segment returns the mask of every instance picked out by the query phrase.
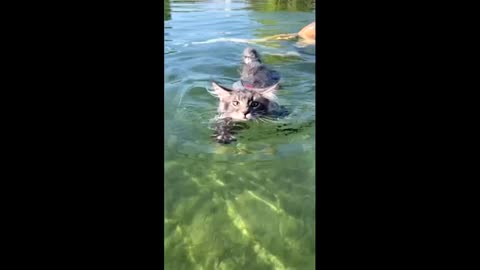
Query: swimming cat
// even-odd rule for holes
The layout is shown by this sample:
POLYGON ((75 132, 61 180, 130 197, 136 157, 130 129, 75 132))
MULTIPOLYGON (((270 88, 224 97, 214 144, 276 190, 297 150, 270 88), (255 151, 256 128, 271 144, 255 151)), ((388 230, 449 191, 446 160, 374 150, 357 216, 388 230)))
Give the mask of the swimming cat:
POLYGON ((218 143, 229 143, 236 140, 233 130, 236 122, 246 121, 250 120, 261 119, 277 113, 282 110, 276 101, 276 92, 278 89, 278 83, 266 88, 232 89, 227 88, 216 83, 217 82, 212 82, 213 90, 211 93, 219 99, 218 113, 214 135, 218 143))
POLYGON ((243 51, 243 65, 241 73, 240 80, 233 84, 232 89, 220 85, 212 81, 213 90, 211 93, 219 99, 218 113, 215 130, 215 136, 218 142, 223 143, 229 143, 235 140, 232 132, 236 122, 259 119, 282 112, 283 108, 278 105, 276 101, 276 93, 279 87, 280 76, 278 72, 269 68, 263 64, 259 54, 255 49, 248 47, 243 51))

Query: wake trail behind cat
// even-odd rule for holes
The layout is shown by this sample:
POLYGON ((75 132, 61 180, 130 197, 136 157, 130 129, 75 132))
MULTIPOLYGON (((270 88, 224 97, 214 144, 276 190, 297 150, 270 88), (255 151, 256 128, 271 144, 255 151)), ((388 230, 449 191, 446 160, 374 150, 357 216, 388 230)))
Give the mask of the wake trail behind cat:
MULTIPOLYGON (((211 39, 206 41, 192 42, 191 43, 192 45, 203 44, 207 44, 223 42, 245 43, 246 44, 254 44, 259 47, 261 47, 267 50, 270 48, 268 47, 257 43, 260 42, 264 42, 267 40, 263 39, 252 39, 230 38, 214 38, 216 39, 211 39)), ((285 57, 292 56, 301 56, 301 54, 295 51, 288 51, 285 53, 274 53, 264 52, 264 55, 268 55, 285 57)))
POLYGON ((246 43, 248 44, 257 42, 262 40, 247 39, 235 38, 214 38, 216 39, 211 39, 206 41, 192 42, 192 44, 205 44, 221 42, 231 42, 242 43, 246 43))
POLYGON ((204 44, 220 42, 233 42, 251 44, 257 44, 260 42, 274 41, 283 40, 289 40, 296 39, 298 35, 295 33, 291 33, 289 34, 280 34, 272 36, 262 38, 258 39, 253 39, 231 38, 216 38, 205 41, 193 42, 190 44, 204 44))

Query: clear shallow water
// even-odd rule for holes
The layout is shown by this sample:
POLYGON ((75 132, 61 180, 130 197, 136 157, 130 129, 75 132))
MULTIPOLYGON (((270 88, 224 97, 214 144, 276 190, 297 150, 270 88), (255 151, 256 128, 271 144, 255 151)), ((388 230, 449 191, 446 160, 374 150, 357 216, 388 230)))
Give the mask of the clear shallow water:
POLYGON ((248 123, 248 129, 239 132, 236 143, 229 145, 219 145, 212 140, 209 122, 216 114, 217 100, 208 93, 212 79, 229 86, 238 79, 241 55, 249 40, 279 34, 296 32, 315 19, 313 1, 165 1, 165 94, 165 137, 164 228, 165 268, 170 270, 261 269, 315 269, 315 160, 315 46, 303 46, 296 40, 263 42, 249 45, 258 49, 266 63, 282 74, 282 88, 278 94, 280 104, 286 106, 292 112, 287 118, 273 123, 248 123))

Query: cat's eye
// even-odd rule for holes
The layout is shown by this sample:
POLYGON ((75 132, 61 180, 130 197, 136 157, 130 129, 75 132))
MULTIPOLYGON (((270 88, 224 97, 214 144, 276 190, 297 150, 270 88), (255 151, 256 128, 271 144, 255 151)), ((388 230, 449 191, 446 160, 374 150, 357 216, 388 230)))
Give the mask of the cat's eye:
POLYGON ((254 100, 251 104, 252 107, 255 107, 259 106, 259 103, 255 101, 254 100))
POLYGON ((235 106, 236 106, 240 103, 238 101, 234 101, 231 103, 235 106))

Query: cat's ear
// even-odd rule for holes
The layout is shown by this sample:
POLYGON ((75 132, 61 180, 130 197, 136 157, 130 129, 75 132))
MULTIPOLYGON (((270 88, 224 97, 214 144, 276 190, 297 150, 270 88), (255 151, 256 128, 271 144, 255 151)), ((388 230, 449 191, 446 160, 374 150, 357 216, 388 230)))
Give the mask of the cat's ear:
POLYGON ((229 96, 233 90, 229 89, 225 87, 221 86, 214 81, 212 81, 213 92, 209 92, 213 95, 221 99, 223 99, 229 96))
POLYGON ((279 83, 277 83, 269 87, 257 89, 254 89, 259 93, 265 98, 269 99, 270 100, 276 100, 277 98, 276 93, 279 88, 279 83))

